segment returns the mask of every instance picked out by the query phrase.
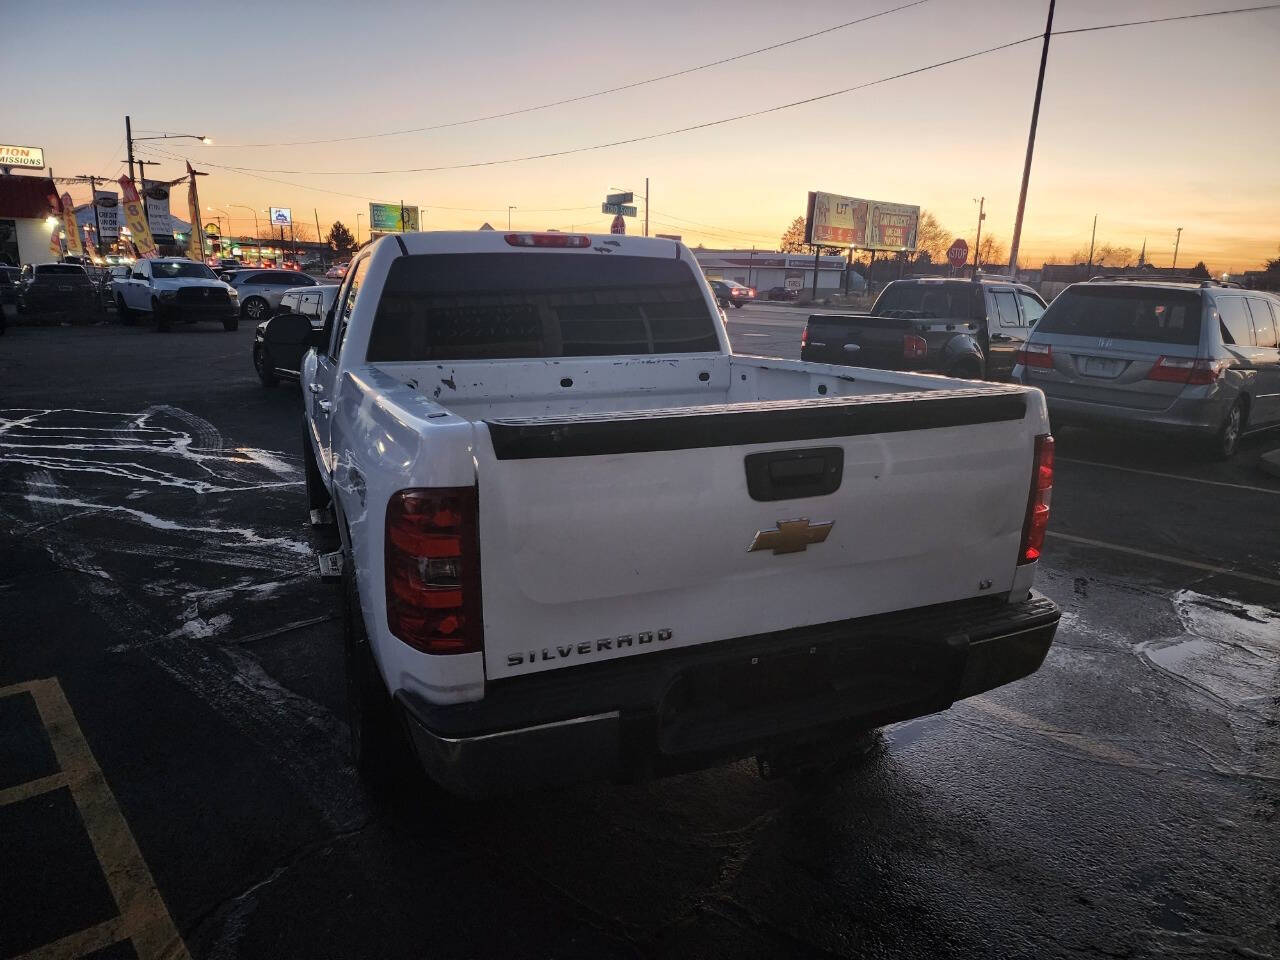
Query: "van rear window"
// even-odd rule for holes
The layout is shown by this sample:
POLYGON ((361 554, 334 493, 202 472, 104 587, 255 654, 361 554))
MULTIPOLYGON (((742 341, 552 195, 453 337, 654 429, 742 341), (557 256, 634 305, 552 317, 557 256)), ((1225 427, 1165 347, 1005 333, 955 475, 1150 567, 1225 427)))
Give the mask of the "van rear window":
POLYGON ((1196 345, 1200 342, 1202 306, 1199 292, 1133 287, 1086 286, 1069 287, 1051 303, 1035 328, 1037 334, 1047 333, 1189 345, 1196 345))
POLYGON ((715 318, 688 263, 677 259, 556 253, 504 252, 476 254, 413 255, 396 259, 391 266, 373 322, 367 360, 379 362, 710 352, 719 350, 715 318))

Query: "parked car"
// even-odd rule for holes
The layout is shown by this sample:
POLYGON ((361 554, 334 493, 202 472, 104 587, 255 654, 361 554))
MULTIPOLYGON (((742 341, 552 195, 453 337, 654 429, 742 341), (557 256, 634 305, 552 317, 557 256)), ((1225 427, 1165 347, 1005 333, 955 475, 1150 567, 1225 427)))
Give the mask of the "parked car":
POLYGON ((765 299, 773 301, 794 301, 799 299, 801 292, 797 289, 793 289, 783 286, 776 286, 769 289, 765 295, 765 299))
POLYGON ((801 338, 801 359, 881 369, 935 372, 966 379, 1010 380, 1017 351, 1046 307, 1036 290, 1007 278, 988 275, 976 279, 912 278, 888 283, 868 313, 810 315, 801 338))
POLYGON ((326 270, 324 276, 329 279, 342 279, 346 274, 348 267, 348 263, 336 263, 326 270))
POLYGON ((243 265, 239 259, 233 258, 219 258, 215 267, 215 271, 219 274, 240 269, 243 265))
POLYGON ((183 258, 151 258, 134 262, 128 278, 112 280, 112 292, 120 322, 127 325, 135 323, 139 317, 153 318, 160 332, 168 332, 174 319, 192 322, 205 319, 220 321, 227 332, 237 329, 239 320, 237 296, 234 288, 218 279, 206 264, 183 258))
POLYGON ((736 308, 740 308, 755 299, 757 294, 755 289, 733 281, 711 280, 710 285, 720 306, 727 307, 731 305, 736 308))
POLYGON ((375 240, 356 257, 316 348, 303 354, 304 464, 311 523, 329 527, 334 549, 320 566, 343 581, 349 728, 357 766, 376 783, 391 770, 405 729, 431 778, 460 794, 512 791, 532 784, 670 773, 755 754, 771 772, 792 769, 817 752, 838 758, 882 724, 927 714, 1036 671, 1050 647, 1060 610, 1031 589, 1049 513, 1053 445, 1040 392, 1016 385, 964 384, 908 374, 846 376, 827 365, 733 354, 712 293, 687 246, 635 236, 470 231, 404 234, 375 240))
POLYGON ((250 269, 236 271, 230 275, 227 281, 238 291, 241 316, 257 323, 269 318, 279 306, 282 298, 287 291, 296 287, 313 286, 319 284, 316 279, 297 271, 274 269, 260 270, 250 269))
POLYGON ((20 268, 6 265, 0 265, 0 305, 7 304, 17 304, 17 290, 21 272, 20 268))
POLYGON ((286 291, 276 312, 271 318, 258 324, 253 345, 253 361, 255 369, 264 386, 275 386, 281 378, 297 380, 303 354, 316 342, 315 332, 321 330, 326 315, 335 300, 339 285, 320 285, 312 287, 301 287, 286 291))
POLYGON ((18 315, 83 321, 99 318, 101 308, 95 287, 84 267, 78 264, 63 263, 25 264, 21 272, 16 294, 16 306, 18 315))
POLYGON ((1017 379, 1044 392, 1054 423, 1118 426, 1175 433, 1196 438, 1208 452, 1221 459, 1232 457, 1243 434, 1280 425, 1280 296, 1210 281, 1096 280, 1067 287, 1050 305, 1018 356, 1017 379))

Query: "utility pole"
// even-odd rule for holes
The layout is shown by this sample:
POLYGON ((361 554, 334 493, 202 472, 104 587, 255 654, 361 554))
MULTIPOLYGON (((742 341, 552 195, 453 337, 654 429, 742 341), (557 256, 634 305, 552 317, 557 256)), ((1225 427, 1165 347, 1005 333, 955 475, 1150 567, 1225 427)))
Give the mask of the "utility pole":
POLYGON ((94 175, 80 175, 79 179, 86 180, 91 185, 91 202, 94 214, 95 228, 95 244, 97 248, 97 252, 102 253, 102 242, 99 212, 96 201, 96 187, 98 180, 94 175))
POLYGON ((1180 237, 1184 227, 1179 226, 1177 229, 1177 235, 1175 241, 1175 248, 1173 256, 1173 261, 1171 266, 1171 270, 1176 269, 1176 264, 1180 242, 1180 237))
POLYGON ((129 178, 136 184, 134 173, 133 139, 131 132, 131 117, 126 114, 126 130, 127 152, 127 159, 129 171, 129 178))
POLYGON ((980 247, 982 224, 985 219, 985 196, 979 198, 980 209, 979 214, 975 241, 974 258, 974 274, 976 275, 980 266, 980 247))
POLYGON ((139 180, 134 183, 142 199, 142 206, 145 220, 150 227, 149 210, 145 189, 145 166, 150 165, 154 166, 159 165, 159 161, 145 161, 140 159, 135 161, 139 169, 139 180))
POLYGON ((320 228, 320 223, 318 217, 318 209, 313 207, 313 213, 315 217, 315 222, 317 229, 317 242, 322 244, 321 251, 322 266, 327 268, 328 264, 328 248, 323 239, 320 228))
POLYGON ((1017 279, 1017 262, 1036 133, 1043 86, 1053 22, 1055 0, 1049 0, 1049 5, 1042 52, 1034 101, 1023 175, 1010 252, 1010 275, 1017 279))
POLYGON ((645 209, 644 232, 645 237, 649 237, 649 177, 646 176, 645 181, 645 209))
POLYGON ((507 209, 508 211, 508 230, 511 231, 511 212, 518 207, 509 205, 507 209))
POLYGON ((356 215, 357 230, 356 235, 356 242, 357 248, 359 247, 360 227, 360 222, 362 215, 359 211, 356 215))
POLYGON ((1097 214, 1095 214, 1091 236, 1091 242, 1087 270, 1089 273, 1092 269, 1092 258, 1094 254, 1096 238, 1096 234, 1097 214))

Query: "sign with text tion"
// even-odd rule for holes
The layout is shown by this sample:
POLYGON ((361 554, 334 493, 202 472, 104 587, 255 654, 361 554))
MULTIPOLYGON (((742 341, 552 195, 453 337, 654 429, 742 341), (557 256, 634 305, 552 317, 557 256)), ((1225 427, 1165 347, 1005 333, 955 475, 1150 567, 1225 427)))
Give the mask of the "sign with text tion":
POLYGON ((0 145, 0 167, 19 167, 29 169, 42 169, 46 166, 42 148, 29 146, 7 145, 0 145))

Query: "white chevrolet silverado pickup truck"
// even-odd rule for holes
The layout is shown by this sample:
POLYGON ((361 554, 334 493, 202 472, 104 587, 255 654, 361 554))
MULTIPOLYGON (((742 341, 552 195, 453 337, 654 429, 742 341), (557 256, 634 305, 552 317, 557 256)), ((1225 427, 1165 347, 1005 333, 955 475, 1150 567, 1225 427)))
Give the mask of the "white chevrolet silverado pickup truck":
POLYGON ((384 772, 405 732, 431 778, 457 793, 502 792, 548 782, 659 775, 755 754, 767 769, 786 769, 787 758, 855 741, 877 726, 931 713, 1037 670, 1050 646, 1060 610, 1031 589, 1049 512, 1053 450, 1043 396, 1024 387, 733 354, 713 295, 688 249, 673 240, 557 233, 452 232, 392 235, 373 243, 355 258, 302 370, 307 485, 313 523, 335 523, 342 550, 321 558, 345 588, 347 682, 353 754, 364 774, 384 772))

